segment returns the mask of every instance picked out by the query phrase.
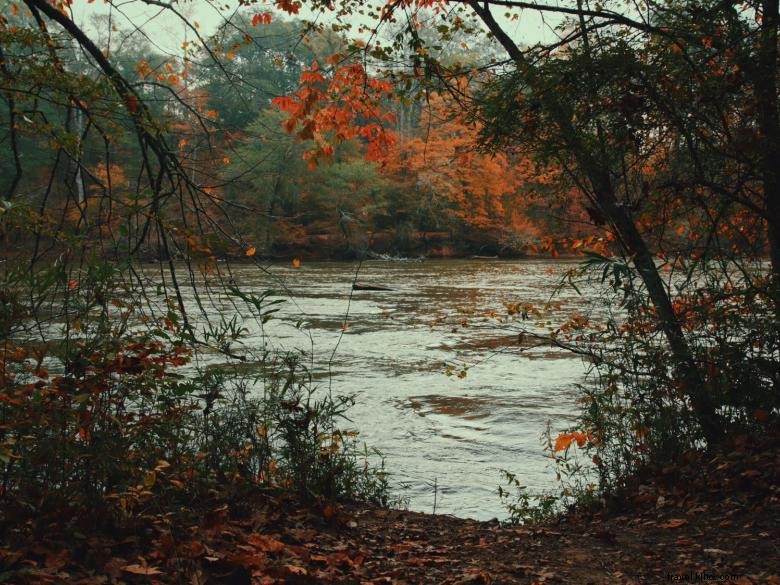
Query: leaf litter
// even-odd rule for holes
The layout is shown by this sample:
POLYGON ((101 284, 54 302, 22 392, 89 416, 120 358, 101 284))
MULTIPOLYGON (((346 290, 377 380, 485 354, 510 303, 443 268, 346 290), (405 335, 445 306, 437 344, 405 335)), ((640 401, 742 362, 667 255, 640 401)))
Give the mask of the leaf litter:
POLYGON ((775 440, 738 439, 713 454, 692 454, 665 468, 647 471, 598 509, 575 510, 553 524, 514 526, 354 504, 318 502, 303 504, 289 498, 267 494, 214 497, 207 509, 173 522, 165 513, 135 525, 133 533, 73 534, 55 524, 10 527, 5 518, 0 546, 0 583, 102 585, 164 584, 227 585, 330 583, 402 585, 416 583, 465 584, 644 583, 669 582, 669 576, 690 574, 735 575, 739 584, 780 583, 780 527, 780 459, 775 440))

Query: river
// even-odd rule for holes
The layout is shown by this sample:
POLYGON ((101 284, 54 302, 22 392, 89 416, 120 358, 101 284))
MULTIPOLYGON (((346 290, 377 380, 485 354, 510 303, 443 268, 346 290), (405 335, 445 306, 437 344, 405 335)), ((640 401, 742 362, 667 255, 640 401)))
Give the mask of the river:
MULTIPOLYGON (((585 366, 580 358, 549 346, 530 347, 517 338, 521 325, 543 331, 587 310, 587 300, 569 288, 554 298, 560 305, 542 316, 508 316, 507 304, 527 303, 542 308, 566 272, 576 263, 563 261, 436 260, 419 262, 305 263, 298 268, 284 264, 271 265, 264 270, 249 264, 234 266, 232 277, 246 291, 278 290, 285 300, 274 320, 264 326, 264 334, 278 349, 314 348, 313 364, 327 364, 333 355, 330 378, 319 377, 320 385, 331 385, 333 393, 356 394, 357 404, 349 411, 352 423, 366 443, 384 453, 395 492, 406 498, 410 509, 448 514, 483 519, 507 517, 496 494, 502 468, 516 474, 531 491, 555 488, 555 474, 545 459, 540 438, 549 422, 555 432, 569 427, 575 418, 576 385, 583 380, 585 366), (389 287, 386 291, 351 291, 357 272, 357 281, 389 287)), ((260 331, 255 329, 251 334, 260 342, 260 331)))

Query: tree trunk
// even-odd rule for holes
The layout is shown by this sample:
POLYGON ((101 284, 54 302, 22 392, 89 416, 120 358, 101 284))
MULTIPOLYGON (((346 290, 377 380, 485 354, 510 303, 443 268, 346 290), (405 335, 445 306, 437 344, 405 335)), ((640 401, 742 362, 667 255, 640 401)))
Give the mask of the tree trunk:
POLYGON ((780 154, 780 125, 776 77, 778 64, 778 14, 779 4, 778 0, 763 0, 762 5, 762 15, 761 36, 758 57, 758 66, 755 76, 755 94, 758 112, 758 123, 762 141, 761 150, 761 175, 764 192, 764 203, 766 207, 772 277, 772 296, 775 306, 775 319, 780 323, 780 166, 777 159, 780 154))
POLYGON ((659 325, 666 338, 676 366, 676 371, 680 378, 705 437, 710 444, 717 442, 721 438, 723 429, 714 404, 694 359, 675 312, 668 292, 658 271, 655 260, 646 243, 623 206, 619 204, 607 175, 603 174, 600 178, 590 177, 597 180, 593 185, 597 201, 602 211, 615 228, 626 251, 633 258, 633 262, 646 288, 657 315, 659 325))

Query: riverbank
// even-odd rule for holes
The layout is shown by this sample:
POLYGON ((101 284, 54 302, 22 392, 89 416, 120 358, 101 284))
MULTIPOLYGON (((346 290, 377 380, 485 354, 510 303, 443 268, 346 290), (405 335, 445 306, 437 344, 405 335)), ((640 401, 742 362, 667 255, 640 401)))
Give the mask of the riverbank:
POLYGON ((52 525, 23 525, 5 534, 0 557, 0 583, 74 583, 86 585, 116 583, 268 584, 277 583, 439 583, 443 584, 556 583, 655 583, 723 579, 742 584, 780 583, 780 460, 776 435, 759 439, 740 437, 713 454, 698 454, 638 479, 604 509, 575 511, 556 522, 537 526, 501 527, 497 521, 485 522, 357 505, 303 504, 268 494, 245 499, 215 494, 212 502, 198 502, 199 512, 183 523, 172 523, 165 510, 154 511, 131 533, 83 534, 52 525))

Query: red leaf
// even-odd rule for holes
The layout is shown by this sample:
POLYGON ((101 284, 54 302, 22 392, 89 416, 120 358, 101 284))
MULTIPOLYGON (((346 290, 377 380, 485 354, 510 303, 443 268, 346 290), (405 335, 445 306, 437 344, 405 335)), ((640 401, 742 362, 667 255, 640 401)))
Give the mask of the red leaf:
POLYGON ((769 418, 769 411, 761 409, 755 409, 752 414, 753 418, 758 422, 763 423, 767 422, 769 418))
POLYGON ((335 513, 335 509, 332 505, 328 504, 323 508, 322 513, 323 516, 326 521, 330 521, 333 517, 335 513))
POLYGON ((276 7, 290 14, 298 14, 301 7, 301 2, 297 0, 276 0, 276 7))
POLYGON ((128 109, 133 113, 137 113, 140 108, 140 103, 137 97, 133 95, 127 95, 125 101, 128 109))
POLYGON ((264 12, 262 13, 258 13, 253 16, 252 21, 252 26, 257 26, 258 24, 262 24, 266 25, 272 23, 272 14, 269 12, 264 12))
POLYGON ((277 552, 286 548, 286 545, 280 541, 272 537, 258 534, 252 534, 247 537, 247 542, 248 542, 257 549, 266 552, 277 552))

